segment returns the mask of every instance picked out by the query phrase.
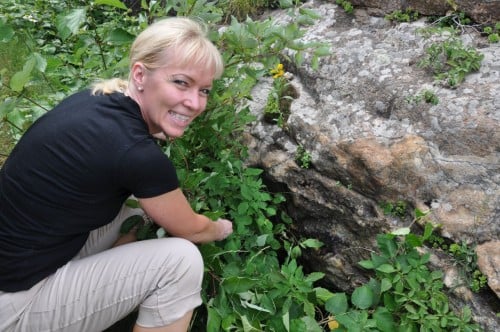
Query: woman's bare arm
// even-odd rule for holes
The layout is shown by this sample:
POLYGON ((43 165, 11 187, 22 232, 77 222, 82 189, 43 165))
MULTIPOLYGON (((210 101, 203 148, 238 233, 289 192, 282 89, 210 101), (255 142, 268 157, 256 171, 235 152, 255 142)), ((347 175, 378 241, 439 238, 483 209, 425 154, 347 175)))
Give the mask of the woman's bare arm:
POLYGON ((140 204, 145 213, 166 230, 170 235, 187 239, 195 243, 205 243, 224 239, 232 233, 232 222, 225 219, 220 219, 215 222, 204 216, 193 211, 188 201, 180 189, 177 189, 170 192, 151 198, 139 199, 140 204))

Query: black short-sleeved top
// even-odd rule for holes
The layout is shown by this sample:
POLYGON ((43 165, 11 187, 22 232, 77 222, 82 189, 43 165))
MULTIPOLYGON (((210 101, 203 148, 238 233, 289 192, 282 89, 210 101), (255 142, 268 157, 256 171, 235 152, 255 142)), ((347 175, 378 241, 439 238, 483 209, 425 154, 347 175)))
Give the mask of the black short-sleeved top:
POLYGON ((93 96, 87 91, 82 91, 66 99, 35 122, 23 136, 13 150, 0 171, 0 291, 15 292, 29 288, 72 259, 84 245, 90 231, 106 224, 113 220, 127 197, 132 194, 139 198, 153 197, 176 189, 179 185, 173 165, 150 134, 136 102, 121 93, 93 96))

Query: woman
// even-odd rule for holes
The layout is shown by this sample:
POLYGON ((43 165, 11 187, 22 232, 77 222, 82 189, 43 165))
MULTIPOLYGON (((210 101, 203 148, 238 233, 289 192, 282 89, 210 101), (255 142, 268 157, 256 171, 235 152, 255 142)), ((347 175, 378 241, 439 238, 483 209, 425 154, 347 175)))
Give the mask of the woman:
POLYGON ((232 221, 221 219, 214 222, 192 210, 180 188, 173 165, 157 145, 156 138, 166 139, 180 137, 192 121, 204 111, 213 80, 221 76, 223 65, 221 55, 206 37, 204 27, 187 18, 169 18, 153 24, 141 33, 133 43, 130 54, 130 70, 128 82, 114 79, 96 84, 91 91, 83 91, 69 97, 34 123, 18 143, 0 171, 0 331, 102 331, 137 308, 139 312, 134 331, 186 331, 194 308, 201 304, 200 292, 204 265, 195 244, 224 239, 232 233, 232 221), (121 223, 130 216, 144 212, 173 237, 128 243, 134 239, 133 233, 118 240, 121 223), (126 207, 123 203, 131 194, 137 198, 143 211, 126 207))

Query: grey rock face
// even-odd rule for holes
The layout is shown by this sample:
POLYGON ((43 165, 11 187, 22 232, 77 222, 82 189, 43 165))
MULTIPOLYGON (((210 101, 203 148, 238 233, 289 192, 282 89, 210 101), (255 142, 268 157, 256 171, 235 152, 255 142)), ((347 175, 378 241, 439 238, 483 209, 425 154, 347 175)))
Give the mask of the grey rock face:
MULTIPOLYGON (((347 290, 368 280, 363 271, 358 268, 357 262, 367 257, 373 248, 376 234, 407 225, 412 221, 384 216, 379 206, 381 202, 407 201, 410 207, 430 212, 429 218, 436 224, 442 224, 442 235, 458 243, 478 244, 479 267, 488 277, 494 300, 453 287, 458 283, 455 269, 447 269, 448 263, 444 257, 435 264, 445 271, 455 306, 466 304, 472 307, 477 321, 491 331, 500 329, 494 312, 499 308, 499 287, 498 251, 500 223, 500 44, 489 44, 473 32, 462 36, 463 43, 477 48, 484 56, 480 70, 470 75, 454 90, 435 83, 432 75, 416 65, 425 53, 425 48, 432 41, 421 36, 417 31, 426 26, 425 20, 392 25, 380 17, 371 16, 367 11, 357 10, 354 16, 349 16, 333 3, 309 2, 304 5, 314 9, 324 17, 308 29, 305 39, 331 43, 332 55, 321 59, 320 70, 314 71, 307 64, 299 68, 286 68, 294 74, 292 82, 300 96, 293 101, 285 130, 260 120, 249 131, 246 138, 251 152, 250 163, 264 168, 269 179, 285 188, 289 195, 289 213, 294 218, 296 231, 306 236, 318 238, 326 244, 322 250, 307 257, 315 269, 325 271, 329 282, 339 289, 347 290), (299 144, 312 156, 312 166, 305 170, 294 160, 299 144), (439 100, 436 105, 415 99, 425 91, 431 91, 439 100)), ((261 82, 254 90, 254 100, 250 105, 253 112, 261 118, 271 85, 270 79, 261 82)), ((272 16, 285 22, 289 17, 276 11, 272 16)))
POLYGON ((388 14, 397 10, 404 11, 408 9, 412 9, 424 15, 431 16, 442 16, 451 11, 464 12, 476 22, 481 23, 495 23, 500 20, 500 0, 456 0, 452 1, 442 0, 358 0, 352 0, 351 3, 357 7, 362 6, 368 9, 371 13, 381 15, 388 14))

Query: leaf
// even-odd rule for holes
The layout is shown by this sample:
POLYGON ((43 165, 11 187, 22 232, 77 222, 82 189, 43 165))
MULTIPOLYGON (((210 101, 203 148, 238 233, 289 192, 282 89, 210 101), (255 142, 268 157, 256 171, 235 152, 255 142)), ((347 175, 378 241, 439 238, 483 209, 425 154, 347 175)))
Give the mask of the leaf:
POLYGON ((301 242, 301 245, 306 248, 315 248, 315 249, 319 248, 323 246, 323 243, 320 241, 316 239, 306 239, 305 241, 301 242))
POLYGON ((358 264, 362 267, 366 269, 374 269, 374 264, 372 260, 361 260, 363 261, 359 261, 358 264))
POLYGON ((0 42, 7 42, 11 40, 14 35, 14 31, 12 27, 8 25, 4 24, 4 23, 1 19, 0 22, 0 42))
POLYGON ((377 328, 381 331, 396 331, 396 328, 394 320, 392 315, 387 309, 383 307, 379 307, 374 313, 373 316, 376 322, 376 324, 377 328))
POLYGON ((29 82, 32 76, 32 72, 35 67, 36 63, 36 58, 30 57, 25 63, 22 70, 15 73, 12 77, 9 83, 12 90, 16 92, 20 92, 24 89, 25 85, 29 82))
POLYGON ((106 41, 117 44, 127 44, 131 42, 135 37, 134 36, 123 29, 118 28, 111 31, 110 31, 106 38, 106 41))
POLYGON ((380 234, 378 235, 377 236, 377 243, 381 252, 386 256, 391 258, 396 256, 397 250, 397 246, 395 242, 392 234, 380 234))
POLYGON ((121 9, 125 9, 126 10, 128 9, 126 5, 120 1, 118 0, 95 0, 94 3, 100 5, 106 5, 121 9))
POLYGON ((248 176, 257 176, 263 173, 263 170, 258 168, 246 168, 244 172, 245 175, 248 176))
POLYGON ((30 57, 30 58, 33 57, 35 61, 35 68, 39 71, 43 73, 46 70, 47 66, 47 60, 42 55, 37 52, 34 52, 30 57))
POLYGON ((207 307, 208 314, 207 323, 207 332, 216 332, 220 331, 220 327, 222 318, 218 312, 213 308, 211 307, 207 307))
POLYGON ((17 104, 17 100, 15 99, 7 99, 1 103, 0 104, 0 121, 3 121, 10 112, 15 109, 15 107, 17 104))
POLYGON ((261 329, 253 326, 252 325, 245 314, 241 318, 243 326, 243 331, 246 332, 261 332, 261 329))
POLYGON ((355 289, 352 295, 351 300, 353 304, 354 305, 360 309, 366 309, 370 307, 373 303, 374 299, 374 295, 372 289, 366 285, 361 286, 355 289))
POLYGON ((414 248, 422 246, 423 242, 422 237, 415 234, 408 234, 405 238, 405 243, 406 243, 412 248, 414 248))
POLYGON ((309 274, 308 274, 304 280, 309 283, 313 283, 321 279, 325 276, 325 274, 321 272, 313 272, 309 274))
POLYGON ((391 232, 391 234, 396 235, 403 235, 401 236, 408 235, 410 232, 410 228, 408 227, 404 227, 395 230, 391 232))
POLYGON ((306 15, 314 19, 320 19, 321 17, 321 15, 315 11, 311 9, 303 8, 305 7, 300 7, 299 9, 299 13, 302 14, 306 15))
POLYGON ((247 212, 249 207, 249 203, 245 201, 239 204, 237 210, 239 215, 245 215, 247 212))
POLYGON ((258 236, 256 240, 256 245, 259 247, 263 247, 266 243, 267 239, 269 236, 269 234, 265 234, 258 236))
POLYGON ((398 271, 391 265, 389 264, 383 264, 376 268, 376 270, 385 273, 390 273, 398 271))
POLYGON ((245 308, 250 308, 254 310, 262 312, 271 313, 272 311, 268 309, 262 307, 251 303, 246 301, 241 301, 241 305, 245 308))
POLYGON ((428 239, 432 235, 434 228, 434 226, 430 223, 429 222, 425 224, 424 233, 422 236, 422 240, 424 241, 428 239))
POLYGON ((245 277, 229 277, 222 280, 221 286, 227 293, 232 294, 244 292, 249 290, 259 283, 261 281, 258 279, 253 279, 245 277))
POLYGON ((348 308, 348 306, 347 297, 345 293, 335 293, 325 304, 325 309, 329 312, 335 315, 340 315, 346 312, 348 308))
POLYGON ((73 35, 77 33, 81 25, 85 22, 86 18, 86 8, 77 8, 72 10, 67 14, 61 14, 56 17, 56 27, 59 33, 60 37, 64 40, 73 35))
POLYGON ((142 224, 144 220, 143 219, 141 215, 133 215, 124 220, 121 226, 120 231, 121 234, 125 234, 129 233, 131 229, 137 225, 142 224))
POLYGON ((387 278, 383 278, 381 281, 381 292, 384 292, 388 290, 392 287, 392 285, 391 281, 387 278))
POLYGON ((284 325, 287 332, 290 331, 290 322, 289 311, 286 311, 284 315, 282 317, 282 321, 284 325))
POLYGON ((315 55, 319 57, 323 56, 327 56, 331 54, 331 51, 329 46, 324 46, 317 48, 314 52, 315 55))
POLYGON ((323 330, 318 324, 314 317, 309 316, 305 316, 300 319, 305 323, 306 329, 301 331, 308 332, 323 332, 323 330))
POLYGON ((328 290, 328 289, 320 287, 319 287, 314 288, 314 289, 316 297, 317 298, 324 303, 334 296, 335 294, 328 290))

